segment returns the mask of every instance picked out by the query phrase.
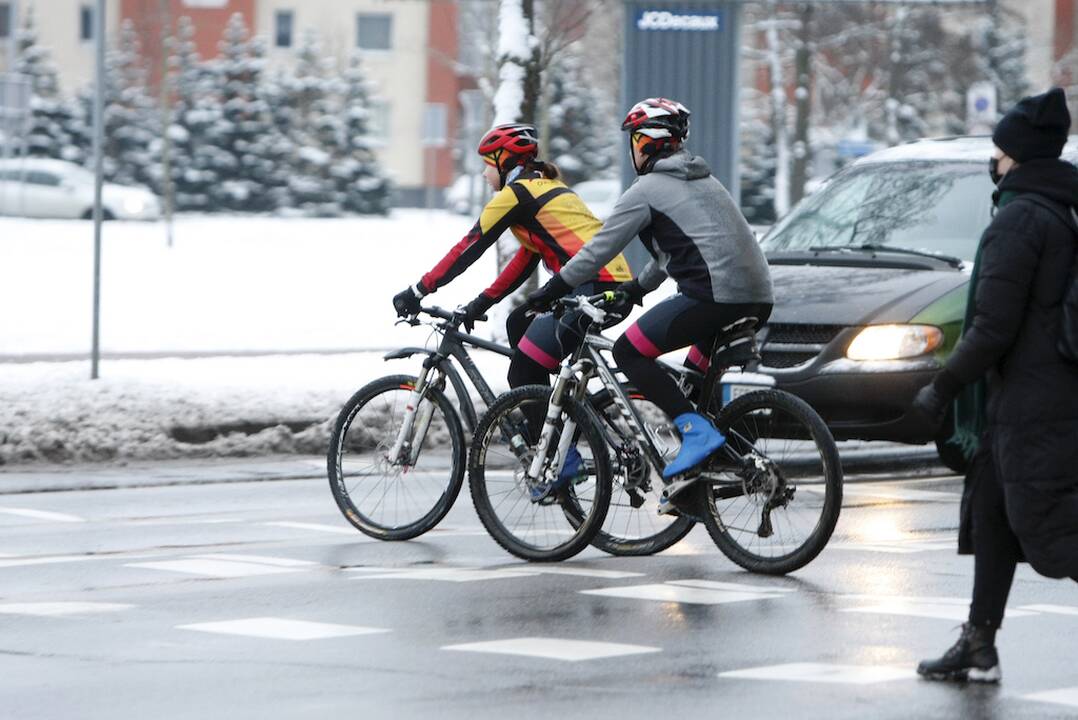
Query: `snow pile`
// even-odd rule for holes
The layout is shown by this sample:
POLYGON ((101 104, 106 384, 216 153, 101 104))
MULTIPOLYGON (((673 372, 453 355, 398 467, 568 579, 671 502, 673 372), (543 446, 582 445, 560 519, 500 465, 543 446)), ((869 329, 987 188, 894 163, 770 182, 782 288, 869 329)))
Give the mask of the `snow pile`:
MULTIPOLYGON (((389 374, 413 374, 420 368, 418 359, 384 362, 379 352, 325 356, 301 355, 252 358, 173 359, 104 362, 101 380, 90 382, 88 362, 7 364, 0 375, 0 466, 44 461, 53 462, 247 456, 284 453, 325 454, 337 413, 350 396, 368 381, 389 374)), ((477 350, 473 357, 497 393, 504 389, 507 359, 477 350)))

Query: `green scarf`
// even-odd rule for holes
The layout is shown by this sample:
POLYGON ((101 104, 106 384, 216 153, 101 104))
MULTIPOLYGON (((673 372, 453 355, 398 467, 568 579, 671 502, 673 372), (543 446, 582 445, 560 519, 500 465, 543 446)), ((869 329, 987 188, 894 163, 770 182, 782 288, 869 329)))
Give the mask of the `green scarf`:
MULTIPOLYGON (((963 388, 955 400, 953 406, 954 432, 948 443, 959 447, 968 460, 972 458, 978 447, 981 436, 987 423, 986 403, 987 387, 983 377, 963 388)), ((975 312, 975 298, 981 262, 983 243, 978 246, 970 279, 967 303, 961 333, 963 337, 971 326, 975 312)), ((1017 193, 1009 191, 1001 193, 996 204, 1000 209, 1017 197, 1017 193)))

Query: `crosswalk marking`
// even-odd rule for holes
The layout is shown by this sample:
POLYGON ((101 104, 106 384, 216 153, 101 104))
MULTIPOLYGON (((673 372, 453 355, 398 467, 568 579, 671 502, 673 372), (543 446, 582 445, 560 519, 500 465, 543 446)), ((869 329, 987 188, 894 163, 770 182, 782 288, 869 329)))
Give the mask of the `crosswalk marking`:
POLYGON ((781 665, 758 667, 720 673, 719 677, 728 678, 762 680, 865 685, 904 679, 911 679, 917 677, 912 669, 898 666, 864 666, 817 663, 790 663, 781 665))
POLYGON ((84 518, 65 513, 22 508, 0 507, 0 513, 48 521, 68 523, 82 523, 87 521, 84 518))
MULTIPOLYGON (((868 599, 876 601, 871 604, 852 608, 843 608, 840 612, 879 614, 942 619, 961 622, 969 619, 969 598, 960 598, 853 596, 846 596, 847 599, 868 599)), ((1020 609, 1006 609, 1005 618, 1016 618, 1036 615, 1037 613, 1020 609)))
POLYGON ((1023 605, 1018 609, 1032 612, 1076 616, 1078 616, 1078 607, 1074 606, 1065 606, 1049 604, 1034 604, 1030 605, 1023 605))
POLYGON ((628 644, 542 637, 525 637, 519 638, 444 646, 443 650, 514 655, 552 659, 570 662, 576 662, 622 656, 661 652, 661 648, 628 644))
POLYGON ((912 538, 873 542, 840 541, 829 543, 828 549, 851 551, 859 551, 889 553, 894 554, 912 554, 925 552, 946 550, 951 551, 955 549, 957 540, 953 538, 933 539, 922 539, 912 538))
POLYGON ((90 555, 66 555, 61 556, 20 557, 14 556, 0 560, 0 568, 18 567, 51 564, 78 562, 104 559, 103 557, 90 555))
POLYGON ((177 629, 189 630, 210 633, 298 641, 386 633, 388 629, 315 622, 274 617, 258 617, 252 618, 181 625, 177 629))
POLYGON ((1029 694, 1021 696, 1025 700, 1066 705, 1073 707, 1078 707, 1078 687, 1066 688, 1029 694))
POLYGON ((298 572, 307 569, 293 566, 289 567, 267 564, 198 558, 126 564, 126 567, 167 571, 172 572, 218 578, 237 578, 298 572))
POLYGON ((277 557, 255 555, 214 553, 195 556, 199 558, 260 564, 265 565, 285 567, 317 567, 318 563, 308 561, 277 557))
POLYGON ((127 604, 87 602, 40 602, 38 603, 0 603, 0 614, 10 614, 49 617, 91 614, 95 613, 123 611, 135 606, 127 604))
POLYGON ((653 584, 615 587, 581 591, 582 594, 608 597, 708 605, 781 598, 787 596, 784 591, 775 591, 767 587, 741 586, 749 589, 727 589, 712 587, 686 585, 684 580, 677 583, 653 584))

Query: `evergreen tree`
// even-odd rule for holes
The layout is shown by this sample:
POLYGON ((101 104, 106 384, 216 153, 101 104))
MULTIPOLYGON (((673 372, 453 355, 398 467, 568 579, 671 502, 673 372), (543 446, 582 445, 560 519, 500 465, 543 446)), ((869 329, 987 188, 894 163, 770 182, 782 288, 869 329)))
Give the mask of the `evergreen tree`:
POLYGON ((211 189, 216 185, 217 175, 212 163, 213 153, 208 144, 207 133, 222 114, 215 94, 214 76, 199 58, 194 42, 194 24, 188 16, 179 18, 170 65, 173 76, 174 104, 173 122, 169 129, 172 142, 172 179, 175 195, 176 210, 205 211, 211 208, 211 189))
POLYGON ((46 48, 39 44, 32 6, 28 10, 24 26, 17 33, 16 61, 15 72, 24 75, 28 78, 31 90, 30 113, 25 142, 28 156, 58 158, 81 164, 85 159, 90 142, 89 130, 77 105, 63 97, 60 92, 57 71, 46 48))
POLYGON ((616 117, 616 112, 587 79, 583 65, 577 57, 567 55, 548 68, 548 96, 549 142, 548 155, 562 172, 568 184, 605 176, 612 176, 616 171, 616 151, 617 128, 608 119, 616 117))
POLYGON ((257 95, 265 63, 260 46, 249 41, 246 25, 238 12, 231 17, 220 44, 221 58, 213 64, 214 80, 218 89, 218 108, 213 108, 204 136, 207 143, 200 145, 197 158, 216 175, 214 185, 208 189, 211 209, 246 210, 274 210, 279 197, 273 191, 277 176, 283 169, 270 151, 276 151, 275 139, 276 133, 267 104, 257 95))
POLYGON ((346 210, 366 214, 387 212, 389 205, 390 183, 378 163, 371 145, 369 134, 370 101, 371 87, 362 70, 360 56, 357 52, 352 54, 343 76, 343 147, 334 168, 342 205, 346 210))
MULTIPOLYGON (((150 146, 156 135, 156 115, 154 103, 147 91, 146 77, 136 32, 130 20, 124 20, 117 45, 108 51, 105 60, 103 170, 107 181, 130 185, 152 184, 154 159, 150 146)), ((87 124, 92 126, 92 89, 82 94, 82 103, 87 124)))
POLYGON ((975 80, 987 80, 995 85, 997 93, 997 106, 1000 117, 1026 95, 1029 90, 1028 72, 1026 55, 1028 43, 1022 18, 1012 11, 1004 7, 999 0, 989 0, 987 13, 983 13, 979 23, 974 27, 972 42, 976 73, 975 80))

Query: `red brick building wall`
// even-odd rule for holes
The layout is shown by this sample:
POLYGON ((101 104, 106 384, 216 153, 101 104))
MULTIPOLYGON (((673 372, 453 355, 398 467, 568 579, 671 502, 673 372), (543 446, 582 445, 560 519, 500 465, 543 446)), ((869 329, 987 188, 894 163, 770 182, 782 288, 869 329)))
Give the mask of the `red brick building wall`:
POLYGON ((426 102, 431 103, 441 103, 447 106, 448 143, 446 147, 427 152, 427 163, 434 162, 434 168, 427 167, 427 175, 436 187, 445 187, 451 184, 454 176, 454 164, 452 154, 452 139, 456 137, 461 116, 459 98, 461 83, 455 68, 459 47, 458 22, 458 8, 455 0, 429 0, 429 38, 427 52, 427 79, 426 102))

